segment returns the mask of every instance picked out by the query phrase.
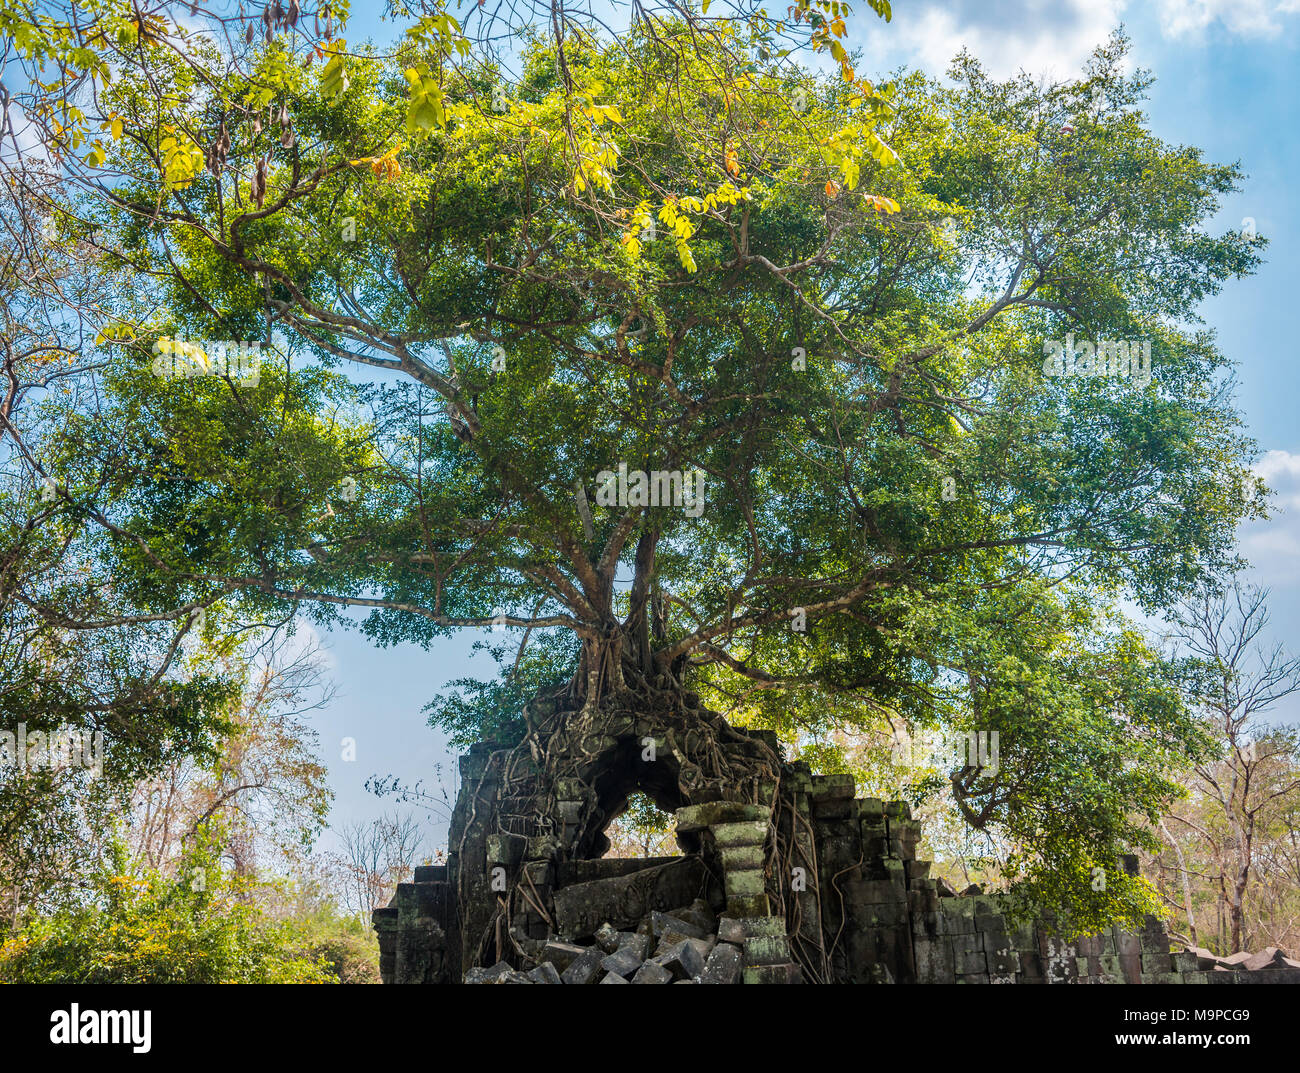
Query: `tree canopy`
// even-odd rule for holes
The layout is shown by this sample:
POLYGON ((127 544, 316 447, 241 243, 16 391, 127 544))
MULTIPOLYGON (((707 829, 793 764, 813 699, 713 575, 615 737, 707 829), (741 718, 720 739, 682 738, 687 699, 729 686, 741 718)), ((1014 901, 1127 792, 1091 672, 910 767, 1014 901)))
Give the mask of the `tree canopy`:
MULTIPOLYGON (((114 594, 147 616, 205 614, 223 628, 301 610, 327 622, 358 606, 376 643, 431 642, 464 626, 512 629, 524 684, 561 680, 575 709, 616 693, 692 687, 729 715, 800 735, 833 725, 881 722, 999 734, 998 760, 944 772, 966 820, 1014 846, 1010 871, 1041 897, 1078 901, 1086 912, 1140 912, 1148 895, 1117 868, 1118 852, 1147 843, 1177 760, 1205 745, 1164 664, 1115 608, 1122 596, 1155 610, 1232 561, 1232 531, 1257 491, 1225 377, 1231 365, 1196 319, 1197 303, 1258 263, 1258 245, 1204 227, 1242 173, 1157 138, 1140 109, 1149 76, 1125 72, 1122 36, 1100 48, 1077 80, 992 79, 973 56, 959 56, 946 83, 907 72, 867 82, 828 3, 799 9, 836 63, 828 73, 785 54, 766 20, 646 15, 618 39, 587 25, 536 33, 517 47, 518 73, 445 12, 424 15, 390 51, 268 30, 258 44, 130 48, 86 115, 110 132, 87 156, 60 149, 82 192, 60 206, 61 239, 86 243, 116 277, 100 298, 101 397, 31 446, 59 487, 58 511, 113 568, 114 594), (257 376, 236 375, 215 339, 261 346, 257 376)), ((499 692, 444 709, 462 738, 507 726, 499 692)), ((83 592, 65 621, 94 621, 95 601, 83 592)))

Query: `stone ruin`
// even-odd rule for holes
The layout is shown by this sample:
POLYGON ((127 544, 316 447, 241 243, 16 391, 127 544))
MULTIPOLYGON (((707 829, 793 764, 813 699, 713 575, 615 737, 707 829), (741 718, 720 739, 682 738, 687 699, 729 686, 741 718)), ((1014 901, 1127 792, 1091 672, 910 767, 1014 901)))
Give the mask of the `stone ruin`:
POLYGON ((604 707, 588 712, 562 712, 554 699, 533 701, 524 712, 530 733, 515 747, 481 741, 459 760, 461 787, 451 821, 446 865, 416 867, 413 882, 399 885, 391 904, 374 912, 384 983, 1193 983, 1300 982, 1300 964, 1274 949, 1220 959, 1203 950, 1175 949, 1163 924, 1150 916, 1139 933, 1119 928, 1067 942, 1055 937, 1049 915, 1029 921, 1013 916, 1008 895, 952 892, 914 854, 921 833, 905 802, 856 797, 851 775, 813 775, 805 763, 784 761, 772 732, 734 728, 688 693, 666 695, 653 713, 604 707), (676 818, 680 857, 606 859, 605 829, 638 790, 676 818))

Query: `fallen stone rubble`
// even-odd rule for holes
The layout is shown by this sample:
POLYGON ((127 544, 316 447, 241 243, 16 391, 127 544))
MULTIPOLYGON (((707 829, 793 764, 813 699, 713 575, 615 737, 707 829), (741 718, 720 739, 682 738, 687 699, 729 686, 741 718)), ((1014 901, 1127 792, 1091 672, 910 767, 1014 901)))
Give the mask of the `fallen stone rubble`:
POLYGON ((466 984, 740 984, 747 957, 749 965, 779 965, 791 977, 787 982, 796 983, 799 970, 790 964, 785 935, 766 935, 768 918, 718 918, 704 900, 698 898, 689 905, 669 912, 653 911, 642 919, 635 931, 620 931, 607 922, 597 929, 590 946, 556 939, 545 943, 538 966, 527 972, 515 969, 503 960, 488 968, 473 967, 463 976, 466 984))
POLYGON ((1242 951, 1221 958, 1204 948, 1188 945, 1185 952, 1196 957, 1198 971, 1227 972, 1256 972, 1269 970, 1300 969, 1300 960, 1292 959, 1281 948, 1270 946, 1255 954, 1242 951))

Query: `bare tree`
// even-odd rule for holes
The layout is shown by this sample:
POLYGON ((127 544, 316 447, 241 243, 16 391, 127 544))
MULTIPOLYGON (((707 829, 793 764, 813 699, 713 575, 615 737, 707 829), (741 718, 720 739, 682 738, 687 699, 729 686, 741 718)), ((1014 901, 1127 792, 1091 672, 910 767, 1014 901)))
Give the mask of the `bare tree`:
POLYGON ((423 842, 423 836, 415 817, 395 814, 382 816, 368 823, 354 822, 343 825, 337 832, 344 846, 345 875, 342 894, 346 908, 351 912, 367 915, 390 899, 398 883, 406 881, 411 875, 423 842))
POLYGON ((1216 892, 1216 914, 1222 922, 1219 930, 1231 950, 1243 949, 1248 916, 1248 892, 1261 870, 1278 871, 1270 862, 1274 814, 1300 793, 1300 773, 1296 765, 1297 733, 1265 724, 1261 717, 1300 687, 1300 658, 1287 655, 1280 643, 1269 648, 1262 641, 1270 617, 1266 605, 1268 591, 1246 586, 1237 579, 1225 591, 1205 591, 1179 613, 1177 637, 1188 673, 1188 695, 1221 745, 1221 757, 1195 766, 1191 797, 1162 824, 1162 834, 1176 855, 1185 913, 1193 943, 1197 935, 1191 879, 1210 884, 1216 892), (1181 828, 1200 841, 1200 853, 1187 854, 1176 836, 1181 828))
POLYGON ((201 827, 214 820, 223 821, 228 837, 226 851, 237 874, 252 875, 272 864, 275 857, 289 859, 297 867, 305 849, 323 826, 333 796, 326 783, 326 770, 317 756, 318 737, 305 716, 328 705, 334 694, 319 647, 299 644, 282 631, 272 630, 253 653, 251 641, 227 658, 231 675, 242 667, 244 687, 215 762, 184 758, 136 787, 128 814, 132 849, 149 867, 166 868, 201 827))

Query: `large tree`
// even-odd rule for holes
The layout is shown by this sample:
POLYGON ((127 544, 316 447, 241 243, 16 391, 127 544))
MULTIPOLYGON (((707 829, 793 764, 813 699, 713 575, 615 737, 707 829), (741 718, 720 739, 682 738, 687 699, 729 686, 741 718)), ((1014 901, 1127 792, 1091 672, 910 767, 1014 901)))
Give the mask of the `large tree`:
MULTIPOLYGON (((766 21, 641 18, 618 41, 573 25, 520 46, 518 77, 445 14, 419 19, 397 48, 383 53, 321 40, 306 64, 283 33, 232 58, 215 44, 132 50, 96 103, 117 138, 75 167, 87 193, 68 216, 132 282, 112 299, 108 404, 59 457, 64 485, 111 459, 116 481, 87 507, 128 597, 150 610, 208 605, 210 618, 371 608, 363 628, 379 642, 432 642, 454 629, 495 625, 520 632, 522 660, 505 693, 560 675, 570 711, 695 687, 733 715, 788 729, 879 719, 1000 735, 999 761, 952 767, 944 780, 966 820, 1017 847, 1008 868, 1039 891, 1131 913, 1147 902, 1114 865, 1117 852, 1149 837, 1178 757, 1203 745, 1160 660, 1111 607, 1121 594, 1154 609, 1230 560, 1233 528, 1247 504, 1249 451, 1222 380, 1227 362, 1195 320, 1198 301, 1257 263, 1256 246, 1203 228, 1240 173, 1155 137, 1140 110, 1148 77, 1123 73, 1124 40, 1099 48, 1081 78, 1045 87, 1026 76, 998 83, 964 55, 944 85, 910 73, 878 86, 862 80, 829 13, 810 17, 812 37, 841 61, 829 77, 792 65, 766 21), (214 356, 177 339, 263 340, 268 346, 257 384, 232 376, 159 377, 214 356), (1105 376, 1051 358, 1076 340, 1149 348, 1149 373, 1105 376), (619 470, 662 474, 674 502, 644 499, 619 470)), ((499 690, 476 717, 451 705, 458 731, 525 734, 522 716, 502 716, 499 690)))

